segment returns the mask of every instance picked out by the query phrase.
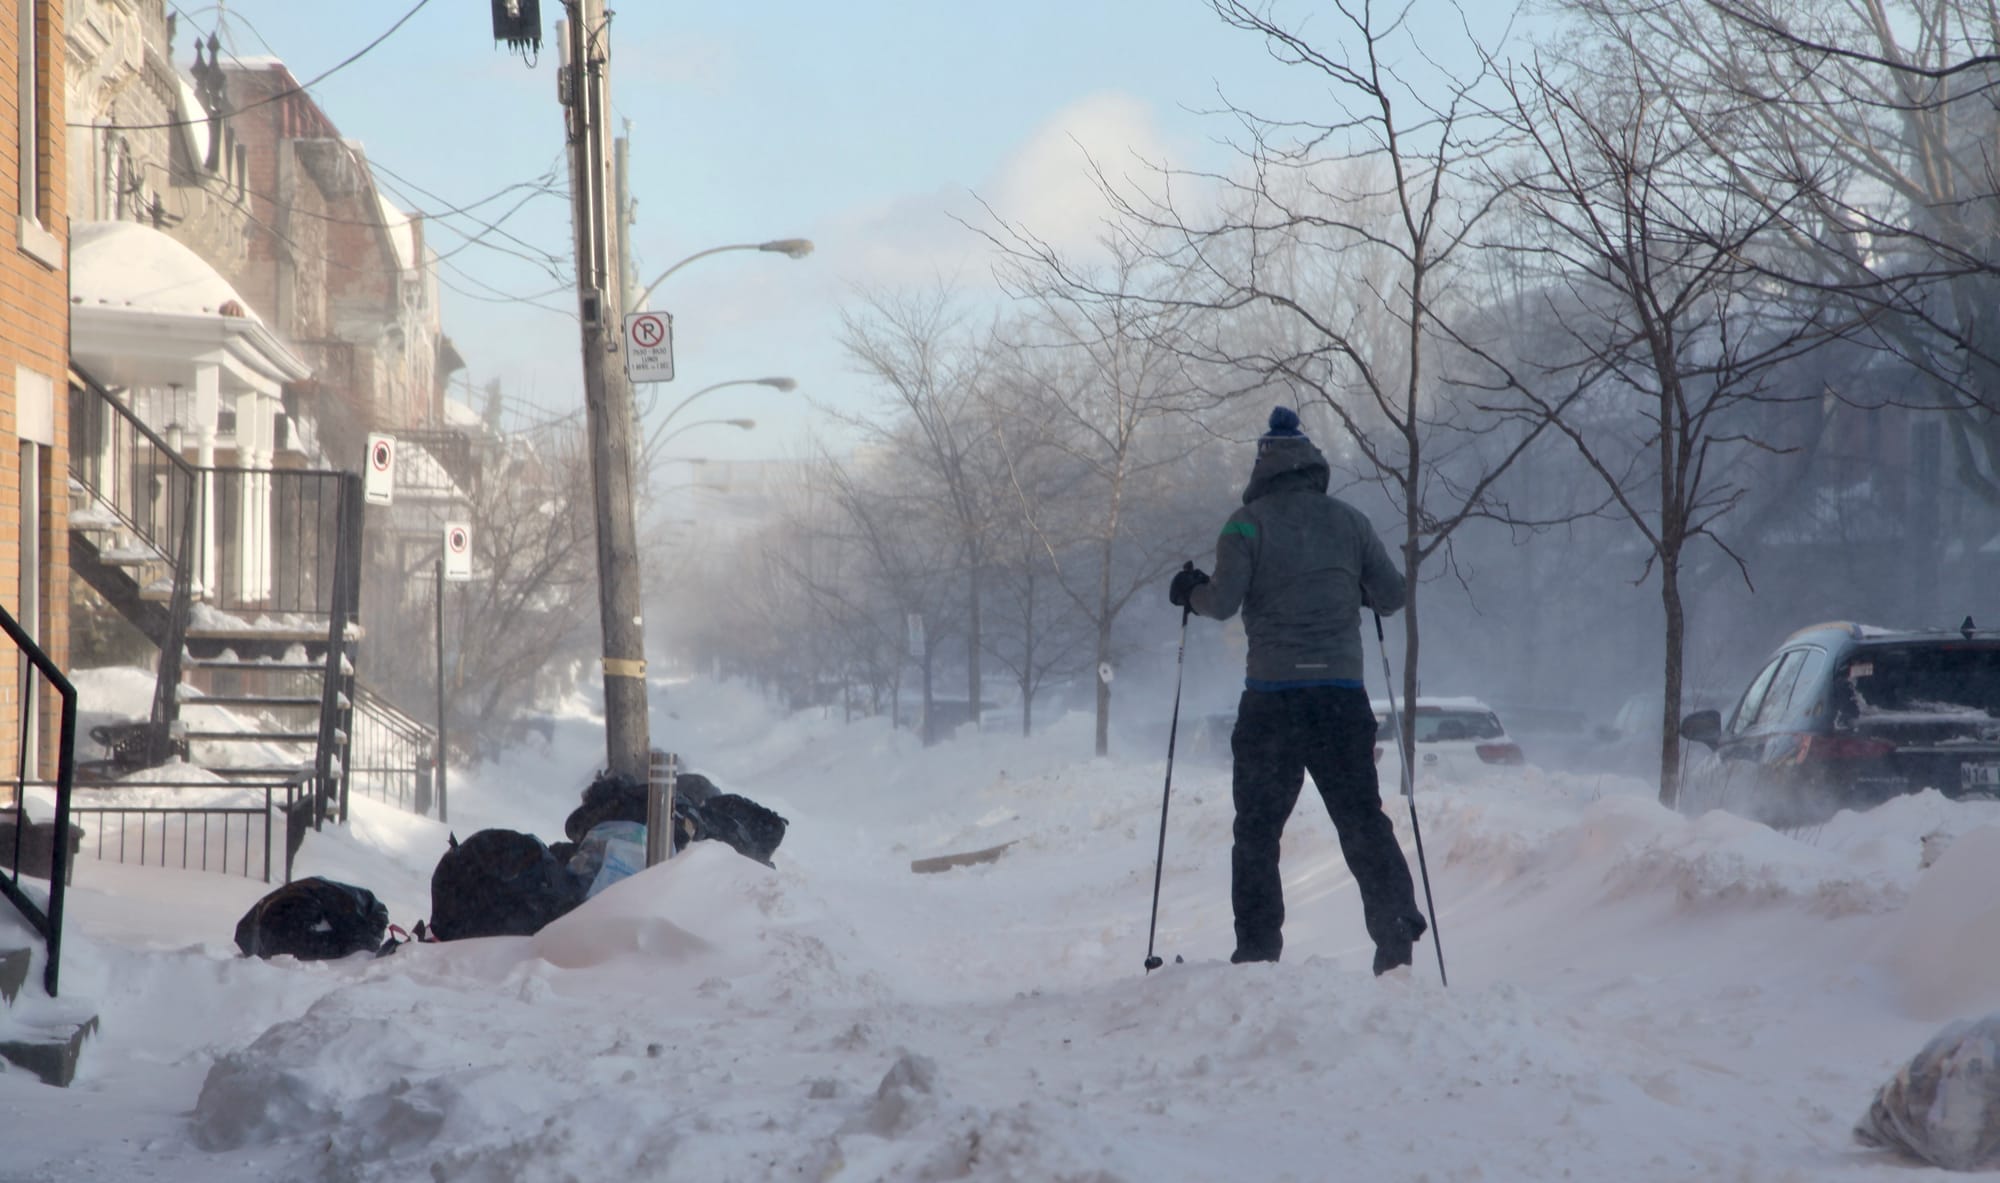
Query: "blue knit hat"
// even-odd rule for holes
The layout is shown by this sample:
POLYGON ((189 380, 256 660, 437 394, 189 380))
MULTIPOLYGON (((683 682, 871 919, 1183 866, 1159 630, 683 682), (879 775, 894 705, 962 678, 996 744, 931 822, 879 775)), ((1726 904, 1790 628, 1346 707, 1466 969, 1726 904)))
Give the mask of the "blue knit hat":
POLYGON ((1274 407, 1269 418, 1266 438, 1306 438, 1301 428, 1301 421, 1296 412, 1287 407, 1281 405, 1274 407))
POLYGON ((1286 406, 1275 406, 1269 417, 1267 433, 1258 441, 1258 457, 1262 457, 1271 445, 1277 442, 1291 440, 1308 441, 1301 427, 1301 422, 1296 412, 1286 406))

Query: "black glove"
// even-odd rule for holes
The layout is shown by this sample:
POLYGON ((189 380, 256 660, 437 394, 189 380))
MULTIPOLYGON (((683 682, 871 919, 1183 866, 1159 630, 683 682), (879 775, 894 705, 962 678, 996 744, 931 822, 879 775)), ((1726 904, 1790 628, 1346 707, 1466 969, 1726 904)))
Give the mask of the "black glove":
POLYGON ((1204 572, 1196 568, 1189 562, 1174 576, 1169 588, 1169 599, 1172 606, 1187 608, 1191 594, 1195 588, 1210 582, 1210 577, 1204 572))

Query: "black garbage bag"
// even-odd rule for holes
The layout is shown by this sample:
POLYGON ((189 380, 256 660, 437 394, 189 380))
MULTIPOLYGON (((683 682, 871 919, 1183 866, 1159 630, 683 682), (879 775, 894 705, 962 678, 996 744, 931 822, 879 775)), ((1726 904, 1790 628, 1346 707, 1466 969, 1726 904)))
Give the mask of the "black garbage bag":
POLYGON ((754 801, 736 794, 717 793, 706 801, 688 806, 688 815, 693 824, 693 838, 723 841, 745 856, 772 866, 772 855, 782 841, 788 825, 787 819, 754 801))
MULTIPOLYGON (((772 866, 772 855, 782 840, 788 825, 787 819, 743 796, 719 792, 709 778, 697 773, 683 773, 677 779, 674 803, 674 850, 681 851, 692 840, 712 839, 722 841, 746 856, 772 866)), ((646 784, 602 773, 585 789, 581 805, 566 818, 565 831, 571 841, 580 843, 592 828, 605 821, 646 822, 646 784)))
POLYGON ((454 837, 432 874, 430 930, 440 941, 499 935, 531 935, 584 900, 587 882, 579 882, 537 837, 516 831, 488 828, 461 842, 454 837))
POLYGON ((260 899, 241 919, 235 929, 235 942, 245 955, 266 958, 289 954, 301 960, 333 959, 364 951, 374 952, 383 945, 388 926, 388 909, 367 889, 318 877, 307 877, 279 887, 260 899))

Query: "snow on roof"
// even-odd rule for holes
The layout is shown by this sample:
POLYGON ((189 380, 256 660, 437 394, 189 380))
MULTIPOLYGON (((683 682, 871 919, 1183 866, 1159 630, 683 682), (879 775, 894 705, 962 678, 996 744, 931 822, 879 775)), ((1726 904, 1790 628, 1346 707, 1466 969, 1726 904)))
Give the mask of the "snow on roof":
POLYGON ((448 425, 458 427, 481 427, 484 423, 482 416, 469 405, 459 400, 447 398, 444 403, 444 414, 448 425))
POLYGON ((135 222, 74 222, 71 232, 71 302, 84 305, 102 305, 163 313, 225 315, 220 310, 233 302, 244 319, 262 323, 229 282, 195 252, 163 232, 135 222))
POLYGON ((396 253, 399 266, 406 270, 416 267, 415 250, 415 235, 409 216, 399 209, 377 190, 377 201, 385 231, 396 253))

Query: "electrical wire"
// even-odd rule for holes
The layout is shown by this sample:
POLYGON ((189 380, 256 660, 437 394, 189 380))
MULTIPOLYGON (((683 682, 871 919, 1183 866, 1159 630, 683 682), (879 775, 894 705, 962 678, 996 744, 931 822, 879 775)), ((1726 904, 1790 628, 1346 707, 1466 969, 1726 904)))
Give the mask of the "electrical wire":
MULTIPOLYGON (((356 62, 392 36, 419 12, 430 4, 432 0, 419 0, 416 4, 385 31, 367 44, 332 67, 311 79, 224 113, 224 117, 231 117, 294 95, 302 93, 356 62)), ((208 122, 206 117, 147 124, 67 123, 67 127, 133 131, 180 128, 208 122)))

